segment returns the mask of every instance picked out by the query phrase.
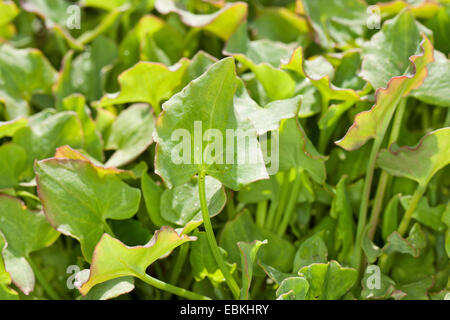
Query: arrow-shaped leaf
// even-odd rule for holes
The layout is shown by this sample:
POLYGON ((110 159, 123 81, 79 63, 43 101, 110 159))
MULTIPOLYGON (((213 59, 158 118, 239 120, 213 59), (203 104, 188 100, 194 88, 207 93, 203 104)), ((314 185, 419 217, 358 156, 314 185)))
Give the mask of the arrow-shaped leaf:
POLYGON ((151 240, 145 246, 128 247, 118 240, 106 234, 104 234, 94 251, 89 279, 81 286, 80 291, 85 296, 94 285, 113 279, 125 276, 132 276, 140 278, 145 277, 147 267, 157 260, 170 254, 172 250, 186 242, 195 240, 195 238, 191 238, 185 235, 181 236, 175 231, 168 227, 164 227, 157 231, 151 240))
POLYGON ((185 184, 195 173, 202 173, 207 174, 219 180, 226 186, 236 190, 249 183, 261 179, 268 178, 256 132, 248 117, 243 117, 240 111, 244 103, 253 103, 247 99, 242 98, 247 96, 242 81, 236 77, 234 59, 226 58, 216 63, 209 68, 207 72, 192 82, 179 93, 175 95, 162 106, 164 110, 156 124, 156 133, 154 138, 157 143, 156 153, 155 170, 169 186, 185 184), (244 137, 252 147, 247 148, 240 142, 240 138, 244 137), (208 139, 210 143, 203 141, 208 139))
POLYGON ((450 128, 442 128, 425 135, 415 147, 399 147, 395 144, 391 146, 389 150, 382 150, 378 157, 378 164, 382 169, 395 176, 405 177, 416 181, 421 185, 425 186, 436 172, 450 163, 450 128))

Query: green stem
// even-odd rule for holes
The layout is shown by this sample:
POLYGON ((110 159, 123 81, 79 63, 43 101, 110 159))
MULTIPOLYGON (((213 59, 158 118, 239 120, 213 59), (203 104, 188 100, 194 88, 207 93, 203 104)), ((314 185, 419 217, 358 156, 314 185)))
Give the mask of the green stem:
MULTIPOLYGON (((320 153, 325 153, 329 138, 330 134, 331 128, 327 128, 323 130, 320 130, 319 137, 319 143, 318 148, 320 153)), ((325 115, 328 110, 329 98, 322 95, 322 103, 321 118, 325 115)))
MULTIPOLYGON (((385 170, 381 174, 380 179, 378 183, 377 189, 369 223, 370 227, 369 231, 369 235, 370 239, 373 239, 375 233, 379 218, 384 198, 385 190, 391 176, 385 170)), ((398 140, 399 135, 401 127, 403 120, 406 104, 407 98, 403 98, 400 103, 396 112, 393 124, 389 141, 389 146, 393 143, 398 140)))
MULTIPOLYGON (((172 269, 171 274, 169 278, 169 283, 174 284, 178 282, 181 272, 186 260, 188 252, 189 252, 189 243, 186 243, 181 246, 176 259, 175 263, 172 269)), ((170 298, 170 294, 168 294, 164 296, 166 297, 164 298, 169 299, 170 298)))
POLYGON ((114 237, 115 237, 114 233, 109 225, 107 221, 103 221, 103 225, 106 233, 111 236, 114 237))
POLYGON ((267 212, 268 200, 264 200, 266 201, 261 201, 257 204, 256 217, 256 223, 259 227, 263 228, 265 223, 266 217, 267 212))
POLYGON ((419 185, 414 193, 408 208, 403 217, 398 229, 398 231, 403 237, 406 232, 410 222, 412 215, 416 209, 421 198, 426 190, 426 185, 428 184, 419 184, 419 185))
POLYGON ((291 220, 297 201, 301 185, 301 174, 296 173, 299 175, 295 178, 287 205, 285 211, 284 209, 284 214, 277 233, 279 237, 283 236, 291 220))
POLYGON ((291 171, 287 171, 284 175, 284 178, 281 190, 280 197, 274 219, 275 219, 273 224, 271 230, 275 231, 277 226, 280 224, 287 201, 289 196, 290 182, 291 171))
POLYGON ((361 250, 362 238, 365 226, 366 226, 367 212, 370 194, 373 177, 378 151, 382 143, 383 137, 378 136, 375 140, 373 145, 369 159, 368 167, 366 172, 363 191, 358 219, 357 231, 356 236, 356 243, 353 256, 353 266, 358 270, 360 269, 361 261, 361 250))
POLYGON ((173 294, 187 299, 194 300, 211 300, 210 298, 179 287, 174 286, 160 280, 152 277, 146 274, 142 275, 142 274, 135 273, 136 278, 137 277, 146 283, 156 288, 173 294))
POLYGON ((86 32, 81 35, 76 41, 84 45, 89 43, 91 42, 100 35, 105 32, 115 23, 122 13, 124 11, 121 9, 115 9, 106 15, 106 16, 98 26, 94 29, 86 32))
POLYGON ((235 218, 236 214, 236 209, 233 196, 233 193, 230 189, 228 192, 226 209, 227 211, 228 216, 228 220, 232 220, 235 218))
POLYGON ((62 300, 62 299, 55 290, 49 283, 42 272, 41 272, 39 268, 30 257, 26 257, 27 262, 29 263, 34 273, 37 280, 44 290, 47 295, 53 300, 62 300))
POLYGON ((238 299, 240 295, 240 290, 235 280, 230 273, 226 265, 222 255, 219 250, 214 233, 209 214, 206 197, 205 184, 205 173, 199 173, 198 177, 199 195, 201 207, 203 222, 209 244, 214 256, 215 260, 223 274, 227 283, 235 298, 238 299))
POLYGON ((265 228, 268 230, 271 230, 273 225, 276 212, 278 206, 278 202, 277 201, 273 199, 271 202, 269 210, 267 214, 267 220, 265 224, 265 228))

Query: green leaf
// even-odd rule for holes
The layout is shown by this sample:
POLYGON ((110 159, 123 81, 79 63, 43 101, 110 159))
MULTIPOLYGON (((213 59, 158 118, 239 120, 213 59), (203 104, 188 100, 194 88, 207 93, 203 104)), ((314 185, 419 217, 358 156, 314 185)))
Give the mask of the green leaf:
POLYGON ((145 5, 146 9, 151 10, 153 7, 154 0, 147 0, 143 1, 139 0, 111 0, 104 2, 106 1, 98 0, 84 0, 83 2, 84 6, 98 8, 110 11, 125 5, 129 4, 130 2, 134 5, 141 4, 143 3, 145 5))
POLYGON ((1 0, 3 1, 0 1, 0 12, 2 12, 2 14, 0 17, 0 25, 2 28, 9 23, 19 14, 20 10, 19 10, 14 2, 6 1, 1 0))
POLYGON ((416 98, 426 103, 444 107, 450 107, 450 80, 448 76, 450 72, 450 61, 439 51, 435 50, 434 53, 435 61, 429 64, 428 74, 423 83, 420 87, 412 91, 411 95, 416 98))
POLYGON ((347 181, 347 176, 343 176, 340 180, 336 187, 336 195, 333 199, 330 214, 333 218, 337 219, 337 224, 335 234, 335 250, 339 252, 338 257, 339 261, 344 261, 349 262, 354 242, 354 230, 355 230, 352 207, 350 198, 348 194, 346 185, 347 181))
POLYGON ((283 280, 290 277, 295 277, 296 275, 297 274, 289 273, 284 273, 274 268, 269 265, 265 264, 260 261, 258 261, 258 263, 263 271, 265 272, 267 276, 277 284, 280 285, 283 280))
POLYGON ((23 202, 19 199, 4 195, 0 195, 0 231, 4 236, 7 246, 3 251, 3 257, 5 261, 5 266, 14 284, 23 292, 27 294, 34 290, 35 279, 34 274, 28 261, 31 253, 49 246, 56 241, 59 235, 49 224, 42 212, 35 212, 28 209, 23 202))
MULTIPOLYGON (((444 204, 434 207, 430 207, 428 200, 428 198, 423 197, 419 202, 418 206, 414 212, 412 217, 424 225, 429 227, 439 232, 444 231, 446 227, 442 220, 443 215, 446 208, 444 204)), ((401 198, 401 204, 406 211, 408 207, 411 200, 411 196, 406 196, 401 198)))
POLYGON ((175 13, 179 15, 183 23, 191 27, 201 29, 210 32, 223 40, 227 40, 246 17, 247 15, 247 4, 242 2, 232 3, 225 4, 221 9, 211 14, 194 14, 185 10, 178 8, 173 0, 155 0, 155 8, 162 14, 175 13))
POLYGON ((253 273, 254 264, 259 250, 262 245, 267 244, 267 240, 262 241, 256 240, 250 243, 244 242, 238 242, 237 245, 241 252, 241 259, 242 281, 240 300, 250 300, 250 292, 249 292, 251 284, 253 273))
POLYGON ((22 4, 22 9, 31 12, 35 13, 39 16, 42 17, 45 22, 47 28, 52 28, 56 24, 63 26, 65 26, 70 16, 68 9, 70 2, 63 0, 56 1, 52 0, 25 0, 22 4))
POLYGON ((326 158, 317 151, 315 147, 306 135, 306 134, 297 119, 291 119, 287 120, 282 120, 279 131, 279 137, 280 163, 279 165, 281 172, 293 168, 302 168, 306 170, 313 180, 320 184, 324 184, 326 179, 325 160, 326 158))
POLYGON ((83 94, 88 101, 94 101, 100 99, 103 93, 105 78, 105 68, 113 63, 117 59, 118 53, 117 47, 113 41, 103 36, 98 36, 86 50, 73 59, 72 58, 73 55, 70 51, 64 58, 62 71, 60 72, 56 86, 54 90, 59 101, 68 96, 74 93, 83 94))
POLYGON ((155 124, 155 120, 153 115, 149 106, 145 104, 135 104, 121 112, 112 125, 110 133, 105 148, 108 150, 117 150, 108 160, 106 163, 107 166, 118 167, 122 166, 131 162, 146 150, 153 142, 152 136, 155 124))
POLYGON ((401 194, 397 194, 391 198, 386 207, 383 214, 382 225, 382 237, 385 241, 388 237, 388 236, 398 229, 398 216, 399 218, 398 209, 398 205, 401 198, 401 194))
POLYGON ((28 125, 28 120, 25 118, 16 118, 16 119, 9 121, 0 121, 0 138, 7 137, 12 137, 15 133, 17 131, 24 127, 28 125))
MULTIPOLYGON (((170 189, 166 189, 162 194, 160 202, 161 204, 160 210, 162 219, 175 225, 185 227, 184 233, 188 233, 203 223, 197 180, 193 179, 185 184, 170 189)), ((210 217, 214 217, 222 211, 226 203, 226 195, 221 183, 208 175, 205 179, 206 189, 206 198, 210 217)))
POLYGON ((120 171, 116 169, 109 169, 97 166, 85 159, 51 158, 36 162, 35 169, 37 178, 38 194, 43 205, 44 211, 48 219, 57 230, 80 241, 83 254, 87 261, 91 261, 93 251, 95 246, 104 232, 109 230, 106 219, 124 220, 133 216, 138 209, 140 198, 140 191, 125 184, 117 175, 120 171))
POLYGON ((361 293, 362 298, 367 299, 387 299, 391 297, 395 296, 396 285, 394 281, 386 275, 380 272, 380 269, 376 266, 368 266, 365 271, 361 282, 363 289, 361 293))
POLYGON ((405 239, 397 232, 392 233, 387 239, 387 243, 383 249, 384 253, 390 254, 393 252, 398 252, 406 254, 409 254, 414 257, 418 257, 421 251, 420 250, 426 248, 426 237, 419 224, 416 223, 411 230, 407 239, 405 239))
POLYGON ((379 248, 376 244, 375 245, 371 239, 370 239, 368 234, 370 227, 371 226, 367 225, 364 231, 364 232, 361 245, 368 262, 369 263, 374 263, 377 259, 379 257, 383 254, 383 249, 379 248))
POLYGON ((384 23, 382 30, 374 35, 370 41, 366 42, 363 46, 363 61, 362 65, 361 76, 369 82, 375 88, 386 88, 391 78, 404 75, 409 67, 409 57, 415 55, 421 39, 418 26, 410 10, 405 10, 394 18, 384 23))
POLYGON ((282 60, 288 60, 292 52, 292 47, 281 43, 274 42, 267 40, 262 40, 250 41, 247 34, 247 26, 244 22, 228 41, 223 51, 224 55, 232 55, 241 63, 250 69, 261 83, 267 93, 270 100, 280 100, 290 98, 294 95, 295 89, 295 80, 286 72, 279 69, 282 60))
POLYGON ((171 97, 176 92, 180 85, 185 71, 188 65, 188 60, 182 59, 175 65, 168 67, 160 63, 144 62, 139 62, 131 68, 119 75, 118 80, 121 88, 120 92, 105 95, 100 101, 98 106, 103 107, 118 104, 122 104, 136 102, 145 102, 151 105, 156 114, 159 114, 160 106, 161 102, 171 97))
MULTIPOLYGON (((80 300, 107 300, 115 298, 119 296, 130 292, 134 290, 134 278, 127 276, 114 279, 95 285, 85 296, 81 296, 76 299, 80 300)), ((90 269, 86 269, 81 271, 76 274, 76 284, 82 284, 88 281, 90 273, 90 269)))
POLYGON ((259 10, 258 14, 251 22, 249 26, 256 39, 267 39, 273 41, 280 41, 286 43, 291 43, 299 40, 304 42, 305 40, 308 29, 306 20, 287 8, 281 7, 264 7, 259 10))
POLYGON ((145 15, 140 19, 136 25, 124 38, 119 47, 119 57, 124 66, 128 67, 133 65, 140 60, 159 62, 169 65, 178 61, 181 57, 183 46, 183 33, 176 29, 172 25, 157 17, 152 15, 145 15))
POLYGON ((5 188, 9 188, 17 186, 20 180, 21 173, 25 170, 26 164, 27 154, 23 148, 13 143, 8 143, 0 146, 0 189, 5 188))
POLYGON ((432 44, 424 34, 421 46, 423 51, 421 55, 410 56, 410 60, 414 74, 395 77, 391 78, 385 88, 381 88, 376 91, 375 98, 375 105, 368 111, 362 112, 356 115, 354 122, 343 138, 336 142, 337 145, 349 151, 357 149, 366 143, 369 139, 384 135, 384 129, 390 121, 395 110, 401 98, 408 95, 414 89, 421 85, 427 74, 427 67, 429 63, 433 61, 433 51, 432 44))
POLYGON ((314 263, 327 263, 328 250, 324 242, 320 233, 317 233, 303 241, 297 251, 294 259, 293 268, 293 272, 298 272, 302 268, 310 265, 314 263))
POLYGON ((379 154, 377 163, 382 169, 395 176, 405 177, 414 180, 423 186, 426 186, 435 173, 450 163, 450 128, 443 128, 429 133, 422 138, 416 146, 412 147, 399 147, 395 144, 390 147, 390 150, 382 150, 379 154))
POLYGON ((145 277, 147 267, 157 260, 170 254, 172 250, 186 242, 196 240, 187 236, 179 236, 177 232, 168 227, 164 227, 157 231, 151 240, 145 246, 128 247, 116 239, 106 234, 104 234, 95 249, 90 271, 89 279, 80 288, 80 292, 85 295, 97 284, 110 280, 126 276, 132 276, 140 278, 145 277))
POLYGON ((306 300, 307 293, 309 289, 309 284, 307 280, 303 277, 290 277, 283 280, 278 288, 276 292, 277 300, 306 300))
POLYGON ((333 67, 329 64, 330 63, 321 56, 311 60, 305 60, 302 47, 297 47, 290 57, 287 63, 282 65, 281 68, 286 70, 290 70, 300 75, 301 77, 309 79, 314 86, 321 92, 322 98, 328 101, 332 99, 334 100, 351 101, 355 102, 355 101, 359 100, 359 95, 354 90, 350 89, 339 88, 332 84, 330 77, 332 77, 334 73, 333 67))
POLYGON ((160 205, 161 197, 163 192, 163 188, 159 185, 146 173, 141 177, 141 187, 147 211, 152 222, 158 227, 165 225, 171 225, 168 221, 164 220, 161 214, 160 205))
POLYGON ((91 110, 86 105, 86 101, 84 97, 78 94, 73 94, 63 99, 62 104, 63 109, 76 112, 80 120, 83 132, 84 140, 84 148, 88 154, 95 158, 96 160, 103 161, 104 157, 103 152, 103 141, 100 132, 96 130, 96 125, 91 116, 91 110))
POLYGON ((250 103, 242 82, 236 77, 234 60, 228 57, 216 63, 205 73, 187 86, 163 105, 164 111, 156 124, 156 133, 154 138, 157 143, 156 151, 155 172, 161 176, 169 187, 186 183, 195 173, 205 173, 215 178, 231 189, 236 190, 249 183, 261 179, 268 178, 256 132, 249 119, 240 115, 239 111, 244 103, 250 103), (243 143, 239 143, 239 137, 244 137, 252 147, 247 148, 243 143), (205 135, 210 139, 210 143, 204 143, 205 135), (227 135, 227 131, 232 132, 233 136, 227 135))
POLYGON ((8 44, 2 44, 0 47, 0 102, 4 102, 6 109, 6 119, 14 119, 20 116, 26 116, 29 112, 29 103, 33 94, 39 93, 44 94, 50 94, 52 85, 56 77, 56 72, 42 53, 36 49, 16 49, 8 44))
POLYGON ((406 293, 405 299, 410 300, 429 300, 428 291, 433 287, 434 283, 433 277, 429 277, 422 279, 422 280, 411 283, 406 284, 399 286, 399 290, 406 293))
POLYGON ((358 277, 358 273, 355 269, 342 267, 339 263, 333 260, 327 263, 315 263, 304 267, 299 271, 299 275, 305 277, 309 284, 309 290, 307 296, 307 300, 333 300, 341 298, 345 294, 353 287, 356 282, 358 277))
POLYGON ((327 0, 302 0, 304 9, 315 32, 315 36, 318 42, 323 46, 328 48, 333 47, 334 42, 342 46, 349 42, 352 42, 355 37, 362 36, 367 19, 366 6, 364 2, 356 0, 336 0, 331 2, 327 0))
POLYGON ((25 175, 28 180, 34 176, 32 170, 34 161, 43 159, 52 156, 58 147, 65 145, 69 145, 73 148, 82 148, 84 145, 84 140, 82 126, 76 113, 72 111, 59 112, 55 114, 51 111, 44 111, 29 118, 29 126, 18 130, 14 135, 13 142, 22 147, 27 153, 27 170, 25 175))
POLYGON ((18 298, 18 293, 8 287, 11 283, 11 279, 10 274, 6 271, 2 254, 7 245, 3 235, 0 231, 0 300, 17 300, 18 298))
MULTIPOLYGON (((192 269, 192 273, 196 281, 200 281, 206 278, 206 277, 210 279, 213 285, 217 286, 221 283, 225 281, 223 274, 218 266, 214 257, 207 239, 206 233, 204 232, 195 231, 194 236, 198 239, 191 244, 190 259, 190 264, 192 269)), ((236 264, 227 263, 231 274, 236 270, 236 264)), ((227 252, 221 248, 219 248, 226 261, 227 252)))
MULTIPOLYGON (((269 242, 258 251, 258 256, 262 263, 269 265, 282 272, 286 272, 291 270, 295 252, 294 246, 289 242, 278 237, 272 233, 255 225, 251 217, 250 213, 246 211, 241 214, 234 220, 228 222, 224 228, 220 237, 219 245, 227 251, 229 255, 228 260, 233 263, 240 263, 240 250, 236 244, 239 242, 251 242, 257 240, 266 240, 269 242), (282 256, 279 252, 283 252, 282 256)), ((254 274, 259 276, 263 274, 261 270, 256 269, 254 274)))

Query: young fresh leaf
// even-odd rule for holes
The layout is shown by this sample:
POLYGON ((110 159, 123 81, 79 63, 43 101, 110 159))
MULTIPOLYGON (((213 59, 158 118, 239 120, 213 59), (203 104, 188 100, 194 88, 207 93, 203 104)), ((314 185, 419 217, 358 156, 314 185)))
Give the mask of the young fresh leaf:
POLYGON ((229 40, 223 52, 226 55, 232 55, 241 63, 250 69, 261 83, 271 101, 290 98, 294 95, 295 89, 295 80, 286 72, 279 69, 281 62, 288 59, 292 52, 292 48, 284 44, 266 40, 256 41, 250 41, 247 34, 247 28, 246 24, 242 24, 229 40))
POLYGON ((185 71, 188 65, 188 60, 182 58, 178 63, 170 67, 164 65, 159 63, 145 62, 139 62, 131 68, 119 75, 118 81, 121 88, 120 92, 105 95, 100 101, 98 106, 102 107, 118 104, 137 102, 145 102, 150 104, 155 112, 155 114, 159 114, 161 102, 171 97, 176 91, 180 85, 185 71))

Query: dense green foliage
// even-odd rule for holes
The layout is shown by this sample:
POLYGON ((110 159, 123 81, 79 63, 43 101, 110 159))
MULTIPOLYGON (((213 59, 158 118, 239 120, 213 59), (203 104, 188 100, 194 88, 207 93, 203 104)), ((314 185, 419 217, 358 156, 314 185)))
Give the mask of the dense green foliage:
POLYGON ((365 0, 255 0, 239 1, 203 0, 0 0, 0 299, 424 299, 442 300, 450 298, 450 60, 450 2, 446 0, 381 1, 365 0), (229 131, 243 133, 253 148, 249 155, 244 144, 235 143, 229 131), (179 138, 193 137, 181 155, 179 138))

